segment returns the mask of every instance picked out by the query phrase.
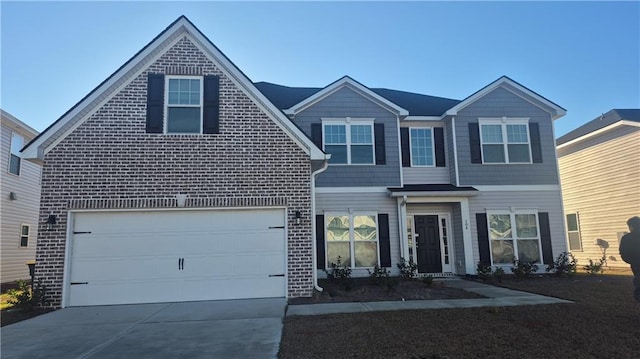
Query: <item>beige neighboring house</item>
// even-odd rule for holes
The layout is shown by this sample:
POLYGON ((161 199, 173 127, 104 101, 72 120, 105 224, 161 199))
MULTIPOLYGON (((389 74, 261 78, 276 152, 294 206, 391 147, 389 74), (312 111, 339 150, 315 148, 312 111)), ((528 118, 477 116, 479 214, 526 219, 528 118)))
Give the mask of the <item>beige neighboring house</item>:
POLYGON ((20 150, 30 141, 38 135, 37 131, 5 111, 1 109, 1 165, 0 240, 1 265, 0 280, 3 284, 20 279, 30 279, 29 272, 26 262, 35 260, 36 245, 41 188, 41 166, 21 158, 20 150))
POLYGON ((608 267, 625 267, 629 266, 619 256, 619 240, 628 230, 626 223, 627 219, 633 216, 640 216, 640 109, 614 109, 557 139, 557 146, 569 250, 575 255, 580 268, 589 263, 589 258, 595 261, 605 256, 608 267))

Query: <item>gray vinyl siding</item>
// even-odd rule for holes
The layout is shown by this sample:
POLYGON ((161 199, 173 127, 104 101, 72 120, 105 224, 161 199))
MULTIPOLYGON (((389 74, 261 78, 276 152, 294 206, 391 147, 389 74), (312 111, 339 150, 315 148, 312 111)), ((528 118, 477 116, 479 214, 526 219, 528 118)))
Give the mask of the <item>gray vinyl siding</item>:
POLYGON ((384 123, 385 137, 386 165, 330 165, 327 170, 318 176, 316 184, 319 187, 372 186, 401 186, 400 169, 398 119, 395 115, 347 87, 344 87, 296 115, 293 122, 309 135, 311 134, 311 123, 321 123, 321 118, 374 118, 374 123, 384 123))
MULTIPOLYGON (((562 210, 562 204, 561 191, 556 191, 483 191, 478 196, 470 198, 470 215, 473 257, 476 264, 479 260, 479 253, 477 237, 477 232, 476 213, 485 213, 492 210, 509 210, 512 206, 515 210, 530 209, 540 212, 548 212, 553 254, 554 260, 561 253, 567 250, 564 222, 562 210)), ((545 271, 541 267, 540 271, 545 271)))
POLYGON ((474 274, 472 273, 466 273, 465 250, 463 239, 462 225, 462 221, 461 208, 460 203, 452 203, 452 226, 454 238, 455 267, 456 273, 461 275, 464 274, 474 274))
POLYGON ((449 173, 450 183, 457 186, 459 185, 456 181, 456 171, 455 166, 457 161, 454 143, 454 135, 458 135, 453 133, 453 127, 451 117, 447 117, 448 120, 445 123, 445 140, 447 147, 447 166, 449 173))
MULTIPOLYGON (((445 149, 446 167, 402 167, 404 184, 447 184, 451 183, 449 170, 450 160, 454 156, 450 156, 447 150, 448 144, 448 139, 449 135, 445 129, 444 133, 445 137, 445 149)), ((445 126, 444 122, 438 121, 414 121, 408 122, 404 121, 400 123, 400 127, 413 128, 418 128, 422 127, 429 128, 433 128, 437 127, 444 128, 445 126)))
POLYGON ((472 104, 459 111, 455 118, 458 152, 458 165, 460 185, 531 185, 554 184, 559 184, 555 151, 555 142, 553 134, 553 125, 550 113, 534 105, 506 89, 499 87, 472 104), (541 142, 543 163, 521 164, 472 164, 470 155, 469 130, 468 124, 473 122, 477 123, 479 117, 504 117, 510 117, 529 118, 529 123, 537 123, 539 127, 541 142))
MULTIPOLYGON (((397 201, 389 196, 385 193, 378 193, 316 193, 316 214, 335 213, 349 213, 350 210, 354 213, 363 212, 374 212, 380 214, 388 214, 390 238, 390 250, 392 267, 388 269, 395 275, 399 274, 396 264, 400 259, 400 248, 397 201)), ((352 276, 357 277, 368 276, 367 269, 353 269, 352 276)), ((319 269, 319 276, 323 277, 325 273, 319 269)))
MULTIPOLYGON (((40 166, 22 159, 21 164, 20 175, 17 176, 8 172, 11 136, 15 128, 11 126, 8 119, 2 118, 1 139, 1 152, 0 171, 2 175, 1 192, 0 246, 1 256, 1 282, 5 283, 21 279, 30 279, 26 262, 35 259, 40 197, 40 186, 41 170, 40 166), (28 247, 20 247, 20 233, 22 224, 29 225, 28 247), (16 193, 18 200, 9 200, 10 191, 16 193)), ((17 130, 16 132, 24 137, 25 144, 32 139, 34 135, 24 131, 17 130)))
POLYGON ((580 266, 587 264, 589 259, 597 260, 604 254, 607 258, 607 265, 613 267, 629 267, 619 256, 618 233, 629 231, 626 222, 630 217, 640 215, 640 127, 622 126, 569 146, 559 149, 559 162, 565 214, 577 213, 579 218, 579 226, 582 242, 582 251, 572 251, 580 266), (604 251, 596 243, 598 239, 606 241, 609 247, 604 251))

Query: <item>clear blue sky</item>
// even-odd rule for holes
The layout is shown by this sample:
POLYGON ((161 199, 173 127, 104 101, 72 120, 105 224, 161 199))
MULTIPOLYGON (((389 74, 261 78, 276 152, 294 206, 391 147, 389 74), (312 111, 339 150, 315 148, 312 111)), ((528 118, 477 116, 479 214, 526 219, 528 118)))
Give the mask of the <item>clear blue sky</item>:
POLYGON ((1 2, 1 107, 41 132, 181 15, 185 15, 253 81, 267 81, 290 86, 324 86, 347 74, 369 87, 383 87, 461 100, 504 74, 567 109, 567 115, 556 122, 556 136, 561 135, 613 108, 640 108, 640 2, 399 2, 31 2, 1 2))

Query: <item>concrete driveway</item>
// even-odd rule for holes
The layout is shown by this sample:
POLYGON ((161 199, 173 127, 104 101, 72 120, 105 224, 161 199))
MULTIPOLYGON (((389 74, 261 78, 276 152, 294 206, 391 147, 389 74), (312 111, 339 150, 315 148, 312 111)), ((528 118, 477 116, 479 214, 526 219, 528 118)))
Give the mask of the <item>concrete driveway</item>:
POLYGON ((67 308, 1 328, 1 357, 6 358, 174 358, 178 357, 193 358, 275 358, 278 352, 286 304, 285 298, 259 299, 107 306, 67 308))

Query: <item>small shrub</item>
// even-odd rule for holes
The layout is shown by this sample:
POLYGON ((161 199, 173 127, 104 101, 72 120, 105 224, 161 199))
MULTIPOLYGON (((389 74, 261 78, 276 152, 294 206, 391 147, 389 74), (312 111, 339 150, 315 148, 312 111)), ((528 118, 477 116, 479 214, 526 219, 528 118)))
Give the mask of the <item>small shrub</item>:
POLYGON ((400 263, 397 263, 397 267, 399 268, 401 273, 401 277, 407 279, 411 279, 416 277, 417 268, 417 264, 413 262, 414 261, 410 259, 408 263, 404 258, 401 258, 401 259, 400 263))
POLYGON ((604 270, 604 265, 606 261, 606 256, 601 257, 597 262, 593 261, 591 258, 588 259, 589 263, 583 267, 585 271, 590 274, 598 274, 598 273, 602 274, 604 270))
POLYGON ((41 285, 40 280, 32 289, 26 281, 20 279, 17 283, 17 288, 6 291, 9 296, 8 302, 13 305, 16 309, 27 312, 31 311, 37 307, 46 305, 48 301, 46 297, 46 287, 41 285))
POLYGON ((501 282, 505 275, 505 272, 503 268, 501 267, 496 267, 492 274, 493 278, 498 281, 501 282))
POLYGON ((511 269, 512 273, 516 275, 516 277, 521 278, 525 278, 530 276, 538 270, 538 266, 535 264, 528 262, 522 262, 516 259, 514 262, 514 266, 511 269))
POLYGON ((376 264, 374 267, 373 271, 367 269, 369 276, 374 284, 378 284, 379 285, 383 283, 389 278, 390 272, 391 271, 388 271, 386 267, 380 267, 376 264))
POLYGON ((492 278, 492 269, 491 265, 478 262, 476 270, 479 278, 484 280, 488 280, 492 278))
POLYGON ((351 272, 352 272, 351 268, 347 265, 343 265, 341 261, 341 257, 339 255, 336 263, 331 263, 330 266, 331 266, 330 270, 324 270, 327 275, 327 278, 331 280, 338 280, 347 279, 351 277, 351 272))
POLYGON ((421 279, 423 283, 426 287, 431 287, 433 283, 433 279, 435 279, 431 276, 427 275, 421 279))
POLYGON ((553 263, 547 266, 546 271, 549 272, 553 271, 556 276, 561 276, 566 275, 571 276, 575 274, 577 270, 577 261, 571 252, 562 252, 558 257, 553 263))

